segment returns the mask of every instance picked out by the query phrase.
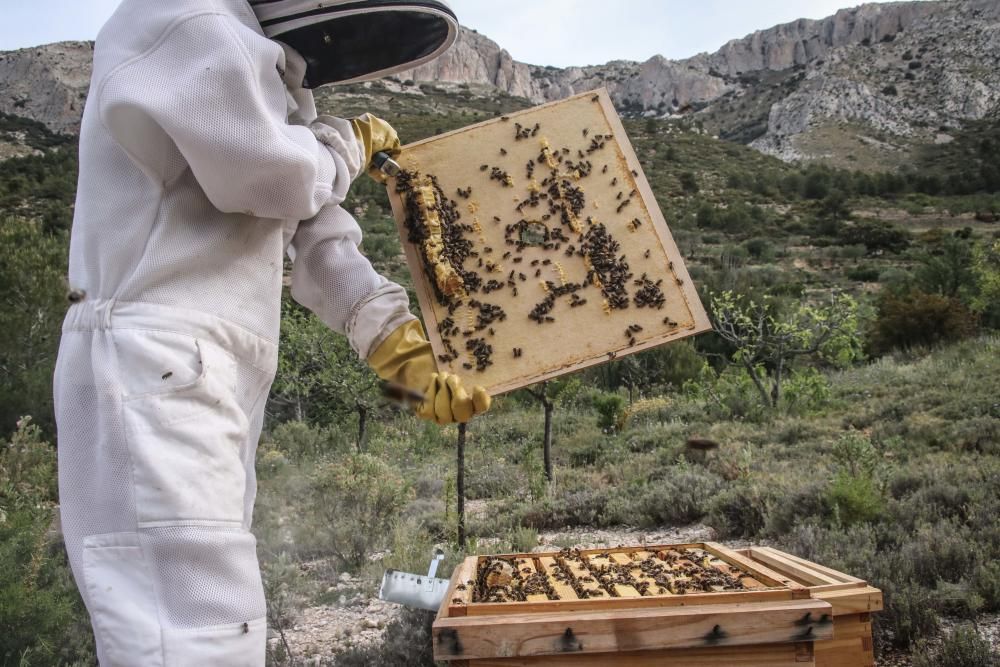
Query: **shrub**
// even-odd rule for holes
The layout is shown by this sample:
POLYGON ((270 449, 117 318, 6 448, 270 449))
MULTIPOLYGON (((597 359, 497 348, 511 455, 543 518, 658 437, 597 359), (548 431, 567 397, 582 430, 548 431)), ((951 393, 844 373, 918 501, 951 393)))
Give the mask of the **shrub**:
POLYGON ((972 574, 972 584, 975 591, 983 599, 983 610, 990 612, 1000 611, 1000 562, 993 561, 979 565, 972 574))
POLYGON ((850 280, 869 283, 878 282, 880 274, 880 271, 876 267, 860 266, 853 267, 847 271, 846 276, 850 280))
POLYGON ((864 221, 853 225, 848 225, 841 228, 839 234, 841 245, 851 245, 860 244, 864 245, 869 254, 880 254, 884 252, 897 253, 908 248, 910 241, 910 236, 908 232, 893 225, 885 222, 864 221))
POLYGON ((302 421, 288 421, 276 425, 266 439, 268 443, 266 449, 275 450, 286 455, 294 461, 311 460, 337 452, 348 451, 351 447, 343 429, 330 429, 312 426, 302 421))
POLYGON ((625 398, 617 394, 607 393, 602 393, 594 398, 594 408, 598 414, 598 425, 606 431, 611 431, 615 429, 620 422, 621 417, 625 404, 625 398))
POLYGON ((770 261, 775 255, 774 248, 769 240, 761 237, 755 237, 745 242, 744 246, 750 256, 757 260, 764 261, 770 261))
POLYGON ((621 415, 619 425, 621 429, 647 424, 652 424, 669 420, 672 412, 673 402, 669 398, 662 396, 638 400, 624 410, 621 415))
POLYGON ((403 608, 400 612, 399 616, 388 624, 382 640, 366 646, 349 648, 336 654, 334 661, 336 665, 344 667, 368 667, 372 665, 382 665, 396 667, 423 667, 434 665, 432 627, 434 616, 433 612, 403 608))
POLYGON ((913 656, 913 667, 996 667, 1000 662, 1000 654, 992 648, 990 642, 979 635, 974 626, 966 625, 958 628, 941 642, 940 647, 934 648, 926 641, 919 641, 913 656))
POLYGON ((931 346, 944 341, 952 342, 973 336, 978 328, 975 315, 956 299, 913 290, 903 294, 886 293, 879 299, 876 318, 869 333, 868 346, 869 352, 874 355, 881 355, 896 349, 907 349, 919 346, 931 346))
POLYGON ((699 187, 697 179, 694 173, 689 171, 679 173, 678 177, 682 188, 685 192, 693 194, 699 192, 699 187))
POLYGON ((770 503, 770 499, 763 489, 752 483, 732 487, 716 496, 711 503, 708 521, 722 537, 742 537, 747 538, 755 536, 762 532, 765 527, 770 503))
POLYGON ((662 478, 631 489, 611 498, 608 502, 603 521, 606 525, 624 524, 646 528, 675 525, 684 525, 698 520, 706 515, 713 498, 724 488, 724 482, 720 477, 704 469, 687 466, 680 466, 666 471, 662 478))
POLYGON ((607 491, 602 489, 583 489, 554 498, 550 497, 544 498, 525 508, 519 520, 522 525, 539 530, 558 530, 578 526, 590 526, 601 525, 601 517, 606 516, 606 508, 608 501, 607 491))
POLYGON ((57 510, 55 449, 41 438, 41 430, 27 417, 18 421, 18 429, 8 443, 0 442, 0 617, 4 630, 0 635, 0 664, 57 664, 94 662, 92 639, 83 606, 71 578, 63 545, 52 537, 50 530, 57 510))
POLYGON ((825 483, 813 482, 791 493, 782 494, 783 498, 782 502, 776 503, 770 510, 766 518, 767 524, 766 532, 770 535, 781 536, 788 534, 799 524, 811 520, 826 522, 832 514, 829 499, 828 488, 825 483))
POLYGON ((828 503, 832 509, 835 523, 845 526, 871 521, 879 517, 882 512, 884 504, 883 498, 873 479, 867 475, 853 476, 845 471, 838 474, 829 488, 827 495, 828 503))
POLYGON ((320 464, 310 477, 310 496, 320 518, 319 524, 308 528, 326 533, 330 551, 344 566, 356 567, 364 563, 371 552, 383 547, 394 518, 403 507, 410 494, 404 480, 395 469, 372 455, 355 454, 320 464))
POLYGON ((896 590, 889 589, 884 582, 873 581, 873 585, 882 587, 885 598, 885 609, 876 616, 876 626, 880 641, 902 648, 907 648, 920 638, 932 636, 938 632, 940 626, 938 615, 935 610, 936 598, 926 589, 916 585, 904 583, 896 590))

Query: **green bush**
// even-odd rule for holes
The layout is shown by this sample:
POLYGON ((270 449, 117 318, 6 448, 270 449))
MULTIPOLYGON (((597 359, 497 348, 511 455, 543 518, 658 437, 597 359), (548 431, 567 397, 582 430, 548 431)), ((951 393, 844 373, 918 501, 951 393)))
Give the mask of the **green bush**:
POLYGON ((851 280, 861 282, 870 283, 879 282, 880 272, 876 267, 864 266, 857 266, 849 269, 846 273, 846 277, 851 280))
POLYGON ((920 346, 930 346, 943 342, 952 342, 973 336, 978 330, 975 315, 957 299, 915 291, 902 294, 886 293, 879 299, 876 317, 868 334, 868 350, 870 354, 881 355, 896 349, 908 349, 920 346))
POLYGON ((922 587, 907 583, 900 584, 898 588, 890 589, 883 583, 873 579, 873 585, 882 587, 884 596, 884 610, 876 615, 876 630, 880 642, 887 643, 900 648, 909 648, 919 639, 936 635, 940 627, 939 617, 936 608, 937 601, 931 592, 922 587))
POLYGON ((972 575, 972 584, 976 593, 982 598, 984 611, 993 612, 1000 611, 1000 562, 992 561, 978 565, 972 575))
POLYGON ((609 525, 630 525, 646 528, 689 524, 705 516, 713 499, 724 487, 724 481, 718 476, 704 469, 684 465, 665 470, 660 478, 641 485, 612 494, 607 504, 602 523, 609 525))
POLYGON ((760 237, 755 237, 745 242, 744 246, 749 255, 759 261, 769 261, 773 260, 775 253, 774 249, 771 243, 768 239, 760 237))
POLYGON ((432 626, 434 619, 434 613, 421 610, 403 609, 397 618, 389 623, 381 641, 366 646, 347 649, 335 654, 335 664, 344 667, 368 667, 374 665, 380 665, 396 667, 426 667, 434 665, 432 626))
POLYGON ((764 530, 772 499, 762 488, 754 484, 745 483, 734 486, 719 494, 711 501, 708 522, 723 537, 735 537, 748 538, 756 536, 764 530))
POLYGON ((384 547, 393 521, 411 495, 410 490, 398 472, 388 464, 369 454, 355 454, 334 460, 320 463, 310 476, 310 500, 319 517, 318 525, 307 527, 312 531, 319 531, 327 538, 330 552, 345 566, 357 567, 364 563, 372 552, 384 547))
POLYGON ((606 508, 609 500, 608 490, 603 489, 584 489, 575 491, 556 497, 547 497, 535 502, 521 510, 521 516, 517 518, 518 522, 525 526, 538 530, 559 530, 579 526, 601 526, 607 516, 606 508))
POLYGON ((593 406, 598 415, 598 425, 604 430, 609 432, 616 429, 621 417, 626 402, 624 397, 617 394, 607 393, 602 393, 594 398, 593 406))
POLYGON ((303 421, 289 421, 275 425, 265 440, 271 449, 279 451, 293 461, 311 460, 349 451, 353 446, 342 429, 313 426, 303 421))
POLYGON ((941 642, 940 646, 936 647, 926 641, 919 641, 913 655, 913 667, 997 667, 1000 663, 1000 653, 993 649, 989 641, 979 635, 974 625, 966 625, 958 628, 941 642))
POLYGON ((61 664, 77 662, 94 663, 92 638, 82 602, 73 583, 62 542, 53 538, 51 529, 57 511, 55 449, 42 438, 41 430, 24 417, 10 441, 0 444, 0 617, 4 630, 0 634, 0 664, 61 664))
POLYGON ((844 245, 864 244, 869 254, 898 253, 906 249, 910 243, 910 236, 908 232, 889 223, 872 221, 865 221, 852 225, 846 225, 841 228, 839 234, 839 242, 844 245))
POLYGON ((828 502, 833 512, 834 522, 841 525, 846 526, 875 520, 881 515, 884 505, 883 497, 872 478, 867 476, 853 476, 846 472, 841 472, 835 478, 828 491, 828 502))

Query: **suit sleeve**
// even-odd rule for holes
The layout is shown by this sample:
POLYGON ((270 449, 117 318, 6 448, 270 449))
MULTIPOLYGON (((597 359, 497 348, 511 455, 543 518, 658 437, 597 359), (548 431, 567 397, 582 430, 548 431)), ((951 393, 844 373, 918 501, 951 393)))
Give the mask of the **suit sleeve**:
POLYGON ((332 205, 323 208, 317 216, 300 224, 292 239, 289 253, 293 258, 291 294, 295 300, 315 313, 333 330, 346 334, 351 346, 365 360, 392 331, 415 317, 410 313, 408 296, 402 287, 378 274, 358 247, 361 240, 361 229, 352 216, 341 207, 332 205))
MULTIPOLYGON (((257 217, 304 220, 313 217, 324 205, 341 202, 345 196, 352 177, 348 164, 331 143, 321 141, 311 128, 286 123, 288 108, 281 73, 285 57, 280 46, 226 15, 204 12, 174 24, 151 49, 111 74, 98 91, 102 120, 126 151, 151 176, 168 182, 189 168, 213 205, 225 212, 239 212, 257 217)), ((339 145, 341 152, 358 150, 356 139, 345 135, 339 145)))

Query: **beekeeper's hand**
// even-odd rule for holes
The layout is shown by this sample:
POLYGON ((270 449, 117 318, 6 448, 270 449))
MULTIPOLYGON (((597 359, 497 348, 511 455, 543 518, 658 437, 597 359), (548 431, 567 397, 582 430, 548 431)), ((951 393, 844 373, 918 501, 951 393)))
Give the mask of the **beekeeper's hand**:
POLYGON ((372 178, 384 183, 385 177, 379 169, 373 168, 371 164, 373 156, 378 152, 385 152, 392 156, 398 155, 400 151, 400 141, 396 132, 386 121, 376 117, 368 112, 350 121, 357 139, 364 153, 364 167, 372 178))
POLYGON ((394 382, 424 395, 424 399, 415 412, 419 417, 443 424, 469 421, 472 417, 489 409, 492 399, 482 387, 474 387, 471 397, 457 375, 437 372, 431 347, 418 320, 411 320, 391 333, 368 358, 368 362, 378 376, 390 382, 394 382))

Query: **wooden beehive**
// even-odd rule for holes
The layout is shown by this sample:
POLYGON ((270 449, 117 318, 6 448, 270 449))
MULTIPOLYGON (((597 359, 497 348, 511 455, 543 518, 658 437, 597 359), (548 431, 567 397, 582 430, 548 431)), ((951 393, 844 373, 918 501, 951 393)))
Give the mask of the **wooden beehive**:
POLYGON ((574 665, 680 665, 768 667, 819 665, 827 667, 866 666, 872 663, 870 614, 881 609, 881 593, 860 580, 771 549, 758 548, 736 551, 715 543, 645 546, 467 558, 456 570, 434 625, 434 658, 465 667, 567 666, 574 665), (704 590, 676 585, 676 579, 692 579, 704 572, 722 572, 720 583, 709 577, 700 581, 704 590), (508 586, 515 599, 498 603, 507 576, 518 580, 519 586, 508 586), (498 569, 498 561, 510 564, 498 569))
POLYGON ((871 614, 883 609, 882 591, 869 585, 865 581, 772 548, 762 547, 752 547, 738 552, 752 560, 763 564, 807 586, 812 596, 830 603, 833 611, 834 627, 834 639, 815 643, 815 657, 817 667, 873 667, 875 663, 872 639, 871 614))
POLYGON ((426 327, 440 370, 460 375, 467 386, 481 385, 494 395, 704 331, 711 328, 680 254, 607 93, 602 89, 501 117, 407 145, 397 159, 404 172, 389 183, 390 198, 426 327))

